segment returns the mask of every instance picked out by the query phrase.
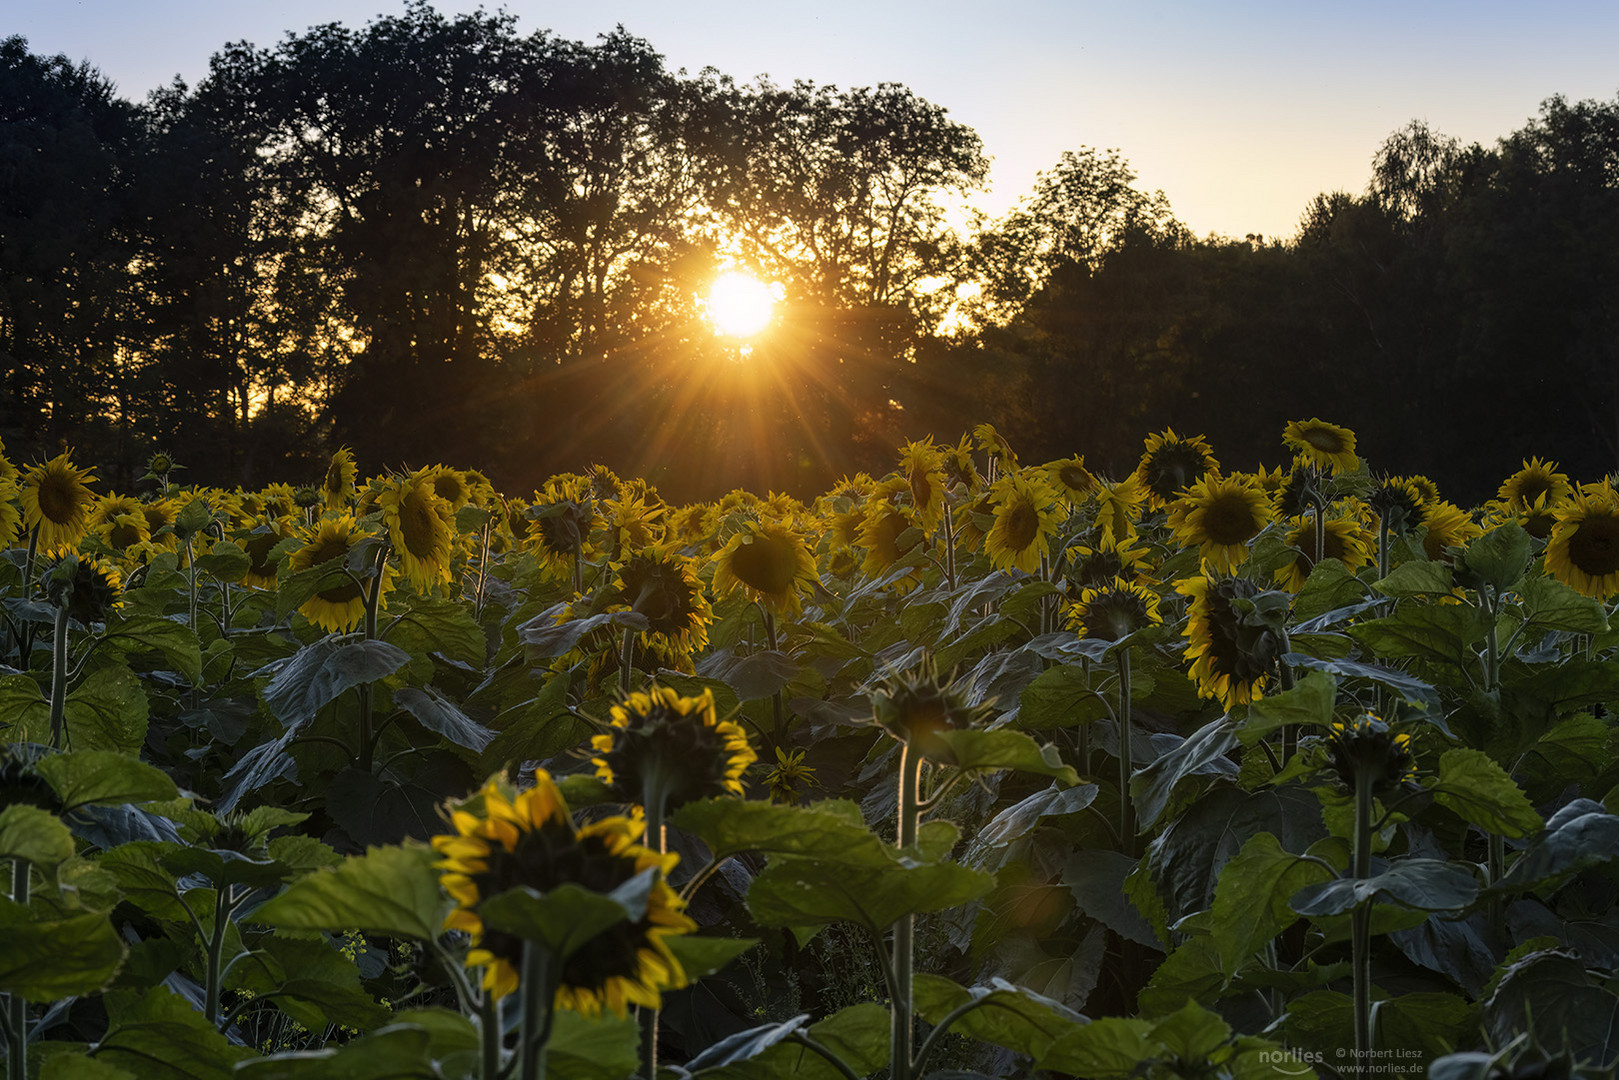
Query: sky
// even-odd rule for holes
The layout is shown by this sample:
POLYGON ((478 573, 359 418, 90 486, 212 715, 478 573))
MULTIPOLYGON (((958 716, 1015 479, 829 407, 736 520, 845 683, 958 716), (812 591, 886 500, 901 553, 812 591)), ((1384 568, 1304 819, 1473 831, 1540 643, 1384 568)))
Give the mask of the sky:
MULTIPOLYGON (((788 4, 775 0, 600 0, 570 3, 510 0, 480 5, 514 14, 520 34, 542 29, 587 43, 618 25, 653 44, 671 69, 713 67, 745 83, 762 74, 783 85, 799 78, 846 88, 900 82, 978 132, 992 161, 990 187, 978 203, 996 214, 1030 191, 1039 171, 1055 165, 1064 150, 1117 148, 1135 170, 1138 188, 1164 191, 1176 216, 1199 236, 1290 238, 1316 193, 1365 191, 1375 151, 1390 134, 1415 119, 1464 142, 1490 145, 1532 119, 1548 96, 1612 101, 1619 92, 1619 4, 1609 0, 1443 0, 1233 0, 1171 3, 1154 0, 826 0, 788 4)), ((133 101, 178 76, 192 84, 205 75, 209 57, 228 41, 273 46, 289 32, 335 21, 355 27, 404 8, 393 0, 13 0, 0 18, 0 35, 22 34, 33 52, 89 61, 133 101)), ((479 8, 477 0, 437 0, 446 15, 479 8)))

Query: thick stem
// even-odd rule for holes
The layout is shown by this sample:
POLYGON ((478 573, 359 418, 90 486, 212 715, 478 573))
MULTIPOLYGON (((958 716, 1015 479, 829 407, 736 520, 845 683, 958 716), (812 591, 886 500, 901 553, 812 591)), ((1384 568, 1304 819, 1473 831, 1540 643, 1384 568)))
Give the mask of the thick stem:
POLYGON ((502 1035, 498 1004, 491 993, 485 992, 477 1004, 480 1040, 480 1069, 479 1080, 497 1080, 501 1072, 502 1058, 502 1035))
POLYGON ((226 929, 228 925, 231 911, 230 885, 226 884, 216 888, 216 901, 213 931, 210 939, 207 943, 207 966, 205 992, 205 1016, 210 1026, 218 1028, 219 1023, 222 988, 222 958, 226 929))
POLYGON ((1119 746, 1119 832, 1121 851, 1132 859, 1136 857, 1135 845, 1136 833, 1130 790, 1130 782, 1133 771, 1131 742, 1132 728, 1131 703, 1132 685, 1129 647, 1123 647, 1117 653, 1119 684, 1119 706, 1116 714, 1119 746))
MULTIPOLYGON (((665 821, 668 797, 661 784, 657 784, 642 792, 645 798, 646 828, 645 843, 662 854, 666 853, 667 841, 665 821)), ((658 1052, 659 1010, 642 1006, 639 1011, 642 1040, 642 1059, 644 1063, 645 1080, 656 1080, 658 1052)))
POLYGON ((1378 549, 1378 572, 1379 580, 1387 577, 1389 572, 1391 529, 1386 515, 1380 515, 1378 549))
MULTIPOLYGON (((915 916, 907 913, 894 926, 892 960, 893 979, 891 1018, 891 1080, 911 1080, 913 1068, 912 1047, 914 1020, 913 988, 915 937, 915 916)), ((920 815, 919 789, 923 758, 907 744, 901 747, 897 818, 897 844, 902 849, 916 844, 920 815)))
MULTIPOLYGON (((774 746, 782 746, 784 737, 784 705, 782 689, 778 689, 773 695, 772 700, 773 711, 772 742, 774 746)), ((769 608, 761 605, 768 649, 773 652, 778 650, 777 630, 774 615, 769 608)))
POLYGON ((952 591, 956 588, 955 531, 953 521, 953 511, 947 500, 944 505, 943 515, 943 534, 945 561, 945 568, 947 588, 952 591))
MULTIPOLYGON (((1352 911, 1352 949, 1353 1003, 1356 1058, 1351 1075, 1361 1080, 1366 1076, 1365 1067, 1370 1060, 1371 1043, 1370 968, 1370 932, 1372 908, 1370 901, 1362 901, 1352 911)), ((1355 880, 1365 880, 1371 876, 1372 819, 1374 798, 1373 779, 1370 775, 1359 775, 1357 781, 1353 846, 1353 871, 1355 880)))
POLYGON ((550 953, 542 944, 532 941, 524 941, 521 965, 520 988, 523 995, 519 1051, 519 1080, 541 1080, 546 1074, 546 1051, 554 1014, 555 978, 550 953))
POLYGON ((52 661, 52 676, 50 702, 50 744, 53 749, 60 749, 64 741, 66 687, 68 672, 68 633, 69 613, 65 607, 57 610, 55 614, 52 661))
MULTIPOLYGON (((23 1077, 27 1075, 26 1062, 28 1003, 20 993, 7 994, 7 1044, 8 1077, 23 1077)), ((26 906, 30 897, 30 863, 25 858, 14 858, 13 863, 13 876, 12 899, 15 903, 26 906)))
MULTIPOLYGON (((388 547, 384 544, 378 547, 378 555, 368 582, 361 584, 365 607, 363 627, 365 641, 377 640, 378 634, 378 613, 380 608, 388 547)), ((373 695, 371 682, 363 682, 358 685, 359 701, 359 747, 360 755, 357 765, 362 772, 369 772, 372 767, 377 733, 372 730, 373 695)))
MULTIPOLYGON (((30 532, 27 552, 24 565, 23 590, 24 599, 30 600, 34 598, 35 590, 34 570, 37 556, 38 546, 39 527, 35 526, 30 532)), ((20 629, 18 644, 19 658, 19 669, 26 672, 31 668, 31 657, 34 638, 33 623, 24 623, 20 629)))
POLYGON ((1314 504, 1314 557, 1311 565, 1312 569, 1321 564, 1325 556, 1325 510, 1324 499, 1318 498, 1314 504))

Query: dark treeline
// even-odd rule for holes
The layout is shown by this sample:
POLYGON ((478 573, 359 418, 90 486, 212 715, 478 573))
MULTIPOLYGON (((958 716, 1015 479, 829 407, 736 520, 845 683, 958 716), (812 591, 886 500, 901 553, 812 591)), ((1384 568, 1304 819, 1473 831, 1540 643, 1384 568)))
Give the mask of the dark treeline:
POLYGON ((1066 153, 1012 212, 992 221, 957 214, 988 172, 979 136, 898 84, 851 90, 668 71, 652 46, 619 30, 590 46, 542 33, 520 36, 510 15, 444 16, 419 2, 358 29, 321 25, 270 48, 228 45, 195 87, 176 84, 131 104, 89 66, 31 54, 20 37, 0 42, 0 430, 10 460, 28 462, 72 447, 114 487, 129 488, 153 449, 172 450, 192 480, 230 486, 316 479, 330 450, 351 445, 365 470, 440 462, 478 466, 511 492, 594 461, 653 479, 673 498, 708 497, 740 484, 812 493, 854 469, 888 469, 899 440, 995 422, 1027 461, 1079 454, 1115 473, 1130 466, 1150 430, 1206 433, 1230 467, 1279 462, 1281 425, 1313 414, 1354 428, 1376 467, 1433 474, 1459 500, 1481 499, 1529 453, 1553 457, 1582 479, 1612 470, 1619 458, 1619 104, 1556 99, 1493 148, 1461 145, 1417 123, 1392 135, 1376 156, 1365 192, 1317 196, 1291 240, 1195 238, 1113 151, 1066 153), (706 325, 699 298, 717 270, 737 264, 785 290, 779 323, 745 355, 706 325))

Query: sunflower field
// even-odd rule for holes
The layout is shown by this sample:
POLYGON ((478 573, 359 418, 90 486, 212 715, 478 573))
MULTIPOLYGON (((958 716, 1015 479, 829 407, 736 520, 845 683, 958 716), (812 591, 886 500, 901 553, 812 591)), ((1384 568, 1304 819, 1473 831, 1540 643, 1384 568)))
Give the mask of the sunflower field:
POLYGON ((0 904, 0 1031, 10 1078, 818 1079, 1611 1076, 1619 1051, 1619 768, 1611 716, 1619 691, 1611 602, 1619 592, 1619 499, 1610 477, 1580 482, 1533 458, 1483 506, 1455 506, 1427 478, 1374 472, 1347 429, 1313 418, 1280 433, 1277 468, 1229 470, 1203 437, 1152 434, 1133 474, 1097 476, 1080 457, 1029 465, 988 425, 955 444, 907 443, 887 476, 856 475, 811 502, 738 490, 715 503, 679 506, 605 468, 554 477, 527 498, 500 496, 478 471, 438 466, 362 480, 347 449, 306 486, 227 491, 186 486, 181 462, 158 454, 134 495, 108 492, 72 453, 22 468, 0 456, 0 850, 11 884, 0 904))

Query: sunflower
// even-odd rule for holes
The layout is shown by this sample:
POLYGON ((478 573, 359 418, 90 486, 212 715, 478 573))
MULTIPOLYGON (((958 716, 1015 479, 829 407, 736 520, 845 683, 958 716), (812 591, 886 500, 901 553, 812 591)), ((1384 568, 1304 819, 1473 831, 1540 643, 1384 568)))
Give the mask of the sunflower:
POLYGON ((1426 501, 1418 487, 1408 479, 1390 477, 1386 479, 1367 496, 1366 503, 1393 532, 1403 532, 1413 527, 1420 521, 1426 501))
POLYGON ((906 443, 901 452, 900 474, 906 481, 911 498, 912 509, 918 523, 928 534, 938 528, 943 519, 946 483, 943 461, 943 451, 933 445, 931 436, 922 441, 906 443))
POLYGON ((619 602, 630 610, 646 616, 649 625, 646 633, 662 640, 674 651, 690 653, 707 647, 707 626, 713 621, 713 614, 692 560, 659 547, 652 547, 632 556, 616 567, 619 602))
POLYGON ((1356 438, 1351 430, 1314 418, 1306 421, 1290 421, 1284 430, 1283 441, 1290 448, 1302 454, 1309 463, 1318 469, 1329 470, 1335 474, 1355 471, 1360 464, 1356 454, 1356 438))
POLYGON ((1004 476, 991 487, 993 525, 985 539, 985 552, 994 568, 1003 570, 1015 567, 1028 573, 1034 572, 1048 553, 1050 540, 1061 524, 1062 516, 1057 506, 1057 497, 1041 475, 1012 472, 1004 476))
POLYGON ((1393 732, 1388 724, 1374 714, 1365 713, 1346 723, 1336 721, 1326 739, 1328 766, 1342 784, 1354 792, 1361 776, 1368 778, 1374 793, 1381 794, 1417 780, 1417 765, 1410 748, 1410 734, 1393 732))
POLYGON ((1015 467, 1018 459, 1006 439, 990 423, 982 423, 974 427, 972 435, 974 443, 987 454, 991 461, 997 461, 1007 468, 1015 467))
POLYGON ((1416 491, 1424 508, 1441 501, 1441 494, 1436 483, 1428 477, 1419 474, 1403 478, 1403 481, 1416 491))
MULTIPOLYGON (((365 619, 365 596, 360 582, 345 574, 344 579, 314 593, 298 609, 307 619, 329 632, 348 632, 365 619)), ((352 516, 345 514, 320 520, 313 535, 304 546, 292 552, 288 558, 288 568, 295 573, 315 568, 336 559, 345 559, 366 535, 359 530, 352 516)), ((392 577, 391 568, 385 568, 382 588, 385 596, 392 577)), ((345 572, 340 569, 325 577, 332 579, 345 572)))
POLYGON ((987 721, 994 711, 988 703, 970 704, 966 687, 949 676, 941 677, 930 655, 909 671, 892 673, 872 691, 873 720, 883 729, 918 753, 934 761, 949 764, 955 760, 949 745, 938 736, 943 731, 975 728, 987 721))
POLYGON ((574 561, 585 557, 592 552, 591 537, 605 522, 595 511, 593 500, 572 498, 550 499, 542 497, 523 514, 527 522, 524 544, 553 576, 570 574, 574 561))
POLYGON ((46 596, 53 606, 66 610, 70 617, 85 626, 105 621, 110 612, 122 606, 121 595, 122 576, 114 566, 101 559, 68 554, 42 575, 46 596))
POLYGON ((245 535, 238 532, 236 540, 250 560, 250 566, 241 581, 242 585, 250 588, 275 589, 279 561, 271 558, 272 551, 284 540, 292 535, 291 527, 276 518, 245 535))
POLYGON ((759 602, 774 614, 797 614, 801 609, 801 593, 814 587, 817 580, 815 563, 802 536, 783 525, 747 521, 714 556, 713 589, 721 596, 740 591, 749 599, 759 602))
POLYGON ((1234 603, 1237 599, 1251 600, 1260 594, 1259 586, 1243 578, 1229 577, 1214 578, 1200 577, 1177 582, 1176 590, 1190 599, 1186 629, 1187 657, 1192 663, 1190 672, 1201 696, 1218 698, 1225 709, 1259 699, 1266 683, 1275 673, 1283 648, 1283 636, 1254 615, 1239 612, 1234 603))
MULTIPOLYGON (((1370 563, 1375 556, 1376 540, 1359 521, 1347 516, 1324 520, 1324 558, 1339 560, 1352 572, 1370 563)), ((1275 571, 1274 578, 1280 588, 1296 593, 1301 589, 1314 566, 1315 536, 1315 517, 1299 515, 1291 519, 1285 541, 1298 552, 1293 561, 1275 571)))
POLYGON ((135 512, 119 514, 93 528, 93 533, 109 548, 128 554, 133 550, 149 547, 151 538, 146 518, 136 507, 135 512))
MULTIPOLYGON (((867 506, 859 525, 856 541, 867 553, 860 567, 862 574, 872 578, 878 577, 914 552, 923 541, 919 532, 912 532, 908 543, 901 540, 916 524, 907 509, 880 499, 873 499, 867 506)), ((895 583, 903 592, 921 581, 919 570, 895 583)))
POLYGON ((1442 500, 1426 505, 1421 523, 1428 529, 1423 543, 1426 556, 1431 560, 1442 560, 1447 558, 1446 549, 1450 547, 1465 547, 1468 542, 1481 534, 1481 528, 1471 520, 1466 511, 1450 503, 1442 500))
POLYGON ((326 509, 337 509, 345 506, 354 499, 357 476, 357 469, 353 453, 346 447, 341 447, 333 454, 319 490, 326 509))
POLYGON ((1076 595, 1086 588, 1106 585, 1116 578, 1123 578, 1134 583, 1146 584, 1150 579, 1150 567, 1147 550, 1136 546, 1130 537, 1121 544, 1113 544, 1099 541, 1093 546, 1081 545, 1068 549, 1065 575, 1070 595, 1076 595))
POLYGON ((1047 463, 1042 469, 1051 485, 1072 504, 1077 504, 1098 489, 1100 481, 1086 468, 1082 454, 1047 463))
POLYGON ((757 758, 740 724, 718 718, 712 692, 706 689, 698 696, 682 696, 672 688, 653 685, 647 691, 629 694, 611 710, 611 729, 591 738, 596 772, 617 799, 663 811, 703 798, 745 794, 741 777, 757 758))
POLYGON ((482 984, 496 1000, 517 990, 523 940, 486 927, 477 910, 484 899, 525 885, 544 894, 568 883, 607 895, 648 869, 658 870, 642 917, 622 922, 592 939, 563 963, 553 1005, 594 1017, 607 1008, 623 1019, 630 1004, 660 1008, 662 990, 684 987, 688 980, 666 939, 697 929, 664 877, 679 861, 675 854, 662 855, 639 843, 645 823, 615 816, 578 828, 552 778, 543 769, 536 772, 536 786, 512 798, 494 782, 450 812, 455 833, 432 838, 443 888, 457 904, 443 926, 471 934, 473 947, 465 958, 467 966, 485 968, 482 984))
POLYGON ((1538 457, 1524 460, 1522 468, 1502 482, 1496 494, 1512 511, 1522 513, 1534 509, 1551 510, 1566 503, 1574 496, 1574 485, 1567 475, 1557 471, 1557 462, 1544 462, 1538 457))
POLYGON ((712 552, 717 549, 715 534, 719 526, 721 516, 717 505, 713 503, 696 503, 673 510, 669 513, 666 539, 675 541, 689 549, 712 552))
POLYGON ((948 484, 951 488, 960 487, 969 493, 976 493, 982 486, 982 479, 978 473, 972 457, 972 442, 970 436, 963 436, 957 445, 943 449, 942 467, 948 484))
POLYGON ((435 586, 449 583, 454 540, 453 515, 448 503, 437 495, 431 476, 424 470, 387 483, 377 497, 377 504, 382 513, 392 547, 399 557, 400 566, 408 581, 424 594, 435 586))
POLYGON ((821 786, 815 775, 815 767, 804 764, 805 751, 802 747, 788 754, 779 746, 774 749, 778 764, 768 772, 765 779, 769 802, 797 806, 803 799, 806 789, 821 786))
POLYGON ((442 465, 438 465, 424 470, 435 494, 449 505, 452 513, 473 502, 473 489, 467 475, 461 471, 442 465))
POLYGON ((1141 518, 1142 508, 1148 497, 1147 492, 1136 475, 1132 474, 1117 482, 1102 482, 1096 493, 1097 504, 1095 521, 1102 544, 1119 546, 1129 543, 1136 535, 1136 522, 1141 518))
POLYGON ((0 548, 10 547, 22 520, 22 514, 17 504, 18 489, 14 479, 9 476, 0 475, 0 548))
POLYGON ((1161 624, 1158 595, 1141 583, 1117 576, 1108 584, 1084 589, 1079 598, 1068 610, 1068 626, 1083 639, 1118 640, 1149 625, 1161 624))
POLYGON ((171 551, 178 549, 178 539, 172 529, 178 517, 179 509, 171 499, 161 499, 141 504, 140 511, 146 522, 148 534, 151 538, 151 543, 156 547, 171 551))
POLYGON ((1200 435, 1182 439, 1171 428, 1162 433, 1149 436, 1145 441, 1145 448, 1134 474, 1146 492, 1150 505, 1156 508, 1168 503, 1182 490, 1208 474, 1219 475, 1220 465, 1207 441, 1200 435))
POLYGON ((1197 545, 1203 563, 1220 572, 1228 572, 1247 559, 1249 541, 1276 517, 1274 508, 1258 483, 1250 479, 1224 478, 1216 476, 1204 476, 1185 489, 1185 494, 1170 505, 1167 522, 1183 545, 1197 545))
POLYGON ((639 550, 662 542, 665 532, 664 516, 666 508, 661 501, 649 502, 640 494, 629 494, 625 497, 608 499, 602 503, 603 515, 606 520, 610 542, 610 551, 616 559, 619 552, 639 550))
POLYGON ((1608 480, 1597 484, 1587 485, 1558 511, 1546 547, 1544 565, 1549 574, 1588 597, 1606 599, 1619 592, 1619 496, 1608 480))
POLYGON ((19 471, 5 454, 3 440, 0 440, 0 480, 10 480, 14 482, 19 479, 19 471))
POLYGON ((25 529, 38 529, 38 548, 41 553, 51 555, 72 550, 88 530, 90 511, 94 503, 94 496, 87 484, 95 479, 90 470, 73 467, 69 450, 45 463, 31 467, 23 476, 20 498, 25 529))

